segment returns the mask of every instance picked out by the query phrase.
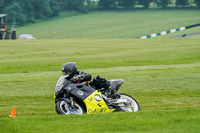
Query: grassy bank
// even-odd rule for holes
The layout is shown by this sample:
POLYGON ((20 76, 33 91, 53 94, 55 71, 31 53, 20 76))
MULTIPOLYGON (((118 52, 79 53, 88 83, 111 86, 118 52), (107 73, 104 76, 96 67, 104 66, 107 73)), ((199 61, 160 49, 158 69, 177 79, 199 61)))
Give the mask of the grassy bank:
POLYGON ((43 40, 23 41, 19 40, 13 41, 0 41, 0 133, 13 132, 68 132, 167 132, 199 132, 200 116, 199 110, 200 108, 200 90, 199 86, 200 82, 200 62, 199 45, 200 39, 195 37, 190 37, 186 38, 170 38, 166 39, 162 38, 148 40, 132 39, 95 39, 43 40), (78 63, 78 68, 94 75, 102 75, 107 79, 123 79, 126 80, 119 91, 133 96, 139 103, 142 110, 136 113, 120 113, 74 116, 58 116, 55 111, 53 95, 56 82, 61 73, 61 68, 64 63, 70 61, 74 61, 78 63), (15 105, 17 118, 9 118, 8 116, 15 105))
POLYGON ((80 14, 80 15, 72 13, 71 18, 69 13, 63 14, 59 17, 50 21, 46 21, 21 27, 17 27, 17 35, 28 33, 33 35, 39 39, 59 39, 86 38, 90 39, 91 38, 95 39, 110 38, 137 38, 141 36, 159 32, 175 28, 178 28, 198 23, 200 22, 200 11, 196 10, 179 10, 175 11, 157 11, 147 12, 149 11, 143 12, 100 12, 85 14, 80 14))

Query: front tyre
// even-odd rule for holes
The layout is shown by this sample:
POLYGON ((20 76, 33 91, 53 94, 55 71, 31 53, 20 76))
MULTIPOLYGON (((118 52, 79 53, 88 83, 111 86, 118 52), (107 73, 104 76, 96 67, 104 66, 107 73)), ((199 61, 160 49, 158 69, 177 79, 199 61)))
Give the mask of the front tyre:
POLYGON ((129 101, 130 101, 131 105, 130 105, 126 107, 126 105, 122 107, 120 107, 123 111, 128 112, 136 112, 140 110, 140 106, 138 102, 132 97, 126 94, 120 93, 120 97, 121 95, 120 99, 125 99, 129 101))
POLYGON ((63 114, 67 115, 72 114, 82 115, 85 111, 84 110, 81 106, 81 105, 75 102, 74 103, 75 106, 72 108, 71 104, 66 102, 65 100, 60 100, 56 102, 55 108, 57 113, 59 114, 63 114))

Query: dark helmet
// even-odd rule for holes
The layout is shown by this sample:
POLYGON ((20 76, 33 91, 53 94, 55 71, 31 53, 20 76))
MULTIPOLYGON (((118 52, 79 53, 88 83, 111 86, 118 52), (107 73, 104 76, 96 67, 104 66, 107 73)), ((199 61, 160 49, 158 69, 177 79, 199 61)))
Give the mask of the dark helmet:
POLYGON ((67 78, 72 78, 74 75, 75 74, 77 73, 77 66, 75 62, 67 62, 69 63, 65 63, 62 68, 63 75, 67 75, 69 77, 67 78))

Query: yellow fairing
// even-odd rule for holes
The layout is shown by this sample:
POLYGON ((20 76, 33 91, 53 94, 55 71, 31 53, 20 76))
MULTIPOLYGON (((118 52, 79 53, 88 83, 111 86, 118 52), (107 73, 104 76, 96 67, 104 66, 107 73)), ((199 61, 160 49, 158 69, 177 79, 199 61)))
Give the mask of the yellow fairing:
POLYGON ((96 91, 94 92, 84 100, 85 105, 86 103, 87 113, 90 114, 101 113, 108 112, 112 112, 116 109, 109 109, 102 97, 100 92, 96 91))

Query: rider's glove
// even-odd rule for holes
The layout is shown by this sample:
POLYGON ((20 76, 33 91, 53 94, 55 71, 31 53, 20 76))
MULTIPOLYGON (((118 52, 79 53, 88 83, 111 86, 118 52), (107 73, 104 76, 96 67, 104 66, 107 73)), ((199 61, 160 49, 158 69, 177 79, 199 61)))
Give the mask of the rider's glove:
POLYGON ((81 75, 76 76, 81 80, 85 79, 84 78, 84 75, 81 74, 81 75))
POLYGON ((84 79, 84 75, 77 75, 75 78, 74 76, 72 80, 74 81, 83 80, 84 79))

